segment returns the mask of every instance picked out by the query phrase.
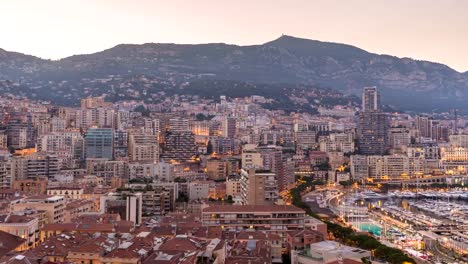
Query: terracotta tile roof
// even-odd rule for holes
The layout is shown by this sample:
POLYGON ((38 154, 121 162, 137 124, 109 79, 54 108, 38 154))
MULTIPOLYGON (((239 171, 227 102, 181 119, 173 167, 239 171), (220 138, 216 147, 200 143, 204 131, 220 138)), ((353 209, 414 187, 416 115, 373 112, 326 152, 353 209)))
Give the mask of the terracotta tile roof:
POLYGON ((264 232, 256 231, 241 231, 236 237, 237 240, 268 240, 267 236, 264 232))
POLYGON ((121 243, 118 248, 115 249, 105 255, 106 258, 117 258, 132 259, 141 258, 146 256, 151 253, 153 247, 155 234, 151 233, 144 237, 136 237, 131 240, 121 243), (123 245, 126 243, 126 246, 123 245))
POLYGON ((73 219, 72 218, 72 222, 83 223, 113 223, 120 220, 120 215, 118 214, 91 214, 93 213, 88 214, 84 213, 86 214, 81 214, 73 219))
POLYGON ((124 220, 120 221, 117 221, 115 224, 115 231, 121 233, 128 233, 132 231, 134 227, 134 226, 133 222, 129 221, 125 221, 124 220))
MULTIPOLYGON (((34 256, 28 256, 25 254, 20 253, 22 254, 7 255, 9 256, 0 257, 0 263, 5 264, 40 264, 39 262, 39 258, 34 256)), ((49 262, 40 262, 43 264, 47 264, 49 262)), ((0 255, 0 256, 4 256, 2 255, 0 255)))
POLYGON ((29 252, 40 257, 51 256, 55 256, 66 257, 69 251, 79 246, 84 244, 92 238, 90 235, 82 233, 62 233, 62 234, 49 238, 38 246, 29 252))
POLYGON ((161 224, 166 223, 172 224, 173 223, 191 223, 200 222, 200 218, 199 214, 195 214, 177 213, 172 213, 162 218, 160 221, 161 224))
POLYGON ((236 241, 232 244, 231 255, 225 259, 225 264, 241 264, 245 263, 258 264, 271 263, 271 246, 269 242, 264 240, 255 241, 249 240, 251 241, 236 241))
POLYGON ((42 229, 42 231, 53 231, 57 230, 69 232, 76 230, 77 224, 75 223, 53 223, 49 224, 45 224, 42 229))
POLYGON ((73 200, 75 201, 71 201, 66 204, 66 210, 70 210, 74 209, 90 204, 94 204, 94 202, 89 200, 73 200))
POLYGON ((174 228, 170 226, 158 226, 153 228, 153 232, 154 232, 159 235, 164 236, 175 236, 175 228, 174 228))
POLYGON ((8 214, 3 214, 5 215, 0 215, 0 223, 27 223, 33 220, 34 220, 34 218, 22 215, 8 214))
POLYGON ((185 237, 176 237, 166 241, 165 243, 160 246, 158 250, 161 251, 183 251, 181 252, 188 251, 193 251, 199 249, 201 244, 199 240, 197 239, 185 237))
POLYGON ((70 249, 70 252, 95 253, 99 253, 104 251, 104 246, 107 238, 104 236, 100 236, 100 237, 92 239, 88 241, 83 244, 76 247, 72 249, 70 249))
POLYGON ((25 242, 26 240, 14 235, 1 231, 0 232, 0 243, 1 241, 0 248, 0 256, 4 256, 8 253, 14 250, 19 246, 25 242))
POLYGON ((142 264, 178 264, 184 254, 182 253, 172 254, 168 254, 161 252, 154 252, 143 261, 142 264))
POLYGON ((54 223, 52 224, 46 224, 42 229, 42 230, 47 231, 59 231, 72 232, 76 231, 83 232, 87 232, 91 233, 98 232, 104 232, 108 233, 110 232, 114 232, 114 225, 112 224, 94 223, 54 223))
POLYGON ((299 236, 305 237, 303 236, 311 235, 323 237, 323 236, 324 235, 317 231, 308 229, 303 229, 305 230, 294 230, 287 232, 287 236, 290 237, 295 237, 299 236))

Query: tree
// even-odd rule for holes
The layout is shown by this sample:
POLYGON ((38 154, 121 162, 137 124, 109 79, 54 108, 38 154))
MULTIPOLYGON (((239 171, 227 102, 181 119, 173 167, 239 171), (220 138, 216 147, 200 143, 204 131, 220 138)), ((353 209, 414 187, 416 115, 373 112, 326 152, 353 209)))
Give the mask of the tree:
POLYGON ((174 182, 183 183, 188 181, 184 178, 178 177, 177 177, 174 179, 174 182))
POLYGON ((209 155, 213 153, 213 146, 211 142, 212 141, 208 141, 207 146, 207 154, 209 155))
POLYGON ((232 204, 233 203, 234 203, 232 195, 228 195, 225 201, 228 203, 232 204))
POLYGON ((352 181, 348 180, 349 181, 341 181, 338 183, 344 187, 348 187, 352 185, 353 184, 352 181))
POLYGON ((134 110, 135 112, 139 112, 145 117, 149 117, 151 112, 151 111, 146 108, 145 106, 141 105, 137 106, 134 110))
POLYGON ((185 203, 189 201, 189 200, 188 196, 184 193, 179 193, 179 197, 177 198, 176 202, 185 202, 185 203))
POLYGON ((11 154, 14 154, 16 150, 15 147, 11 146, 8 146, 8 149, 11 154))
POLYGON ((331 169, 330 164, 327 162, 314 166, 317 168, 321 171, 327 171, 331 169))
POLYGON ((207 120, 207 116, 201 113, 199 113, 195 116, 197 121, 202 121, 207 120))
POLYGON ((281 259, 282 257, 282 263, 286 264, 290 264, 291 262, 291 258, 289 254, 282 254, 281 259))

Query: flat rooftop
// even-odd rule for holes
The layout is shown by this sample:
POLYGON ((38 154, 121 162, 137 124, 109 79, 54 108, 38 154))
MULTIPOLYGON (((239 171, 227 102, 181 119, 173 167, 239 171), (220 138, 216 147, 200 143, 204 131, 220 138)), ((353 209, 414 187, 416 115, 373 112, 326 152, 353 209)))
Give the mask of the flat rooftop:
POLYGON ((288 212, 301 213, 305 213, 304 210, 292 205, 213 205, 203 209, 203 213, 229 212, 237 213, 238 212, 250 212, 255 213, 259 212, 263 213, 268 212, 288 212))

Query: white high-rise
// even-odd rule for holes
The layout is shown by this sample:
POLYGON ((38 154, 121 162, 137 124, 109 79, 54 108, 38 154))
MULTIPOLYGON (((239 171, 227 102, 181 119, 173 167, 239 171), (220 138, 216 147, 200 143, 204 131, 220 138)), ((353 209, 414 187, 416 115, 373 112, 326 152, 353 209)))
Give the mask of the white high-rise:
POLYGON ((363 112, 374 111, 379 111, 380 109, 380 95, 377 89, 378 88, 374 86, 372 87, 364 87, 363 91, 362 100, 362 110, 363 112))

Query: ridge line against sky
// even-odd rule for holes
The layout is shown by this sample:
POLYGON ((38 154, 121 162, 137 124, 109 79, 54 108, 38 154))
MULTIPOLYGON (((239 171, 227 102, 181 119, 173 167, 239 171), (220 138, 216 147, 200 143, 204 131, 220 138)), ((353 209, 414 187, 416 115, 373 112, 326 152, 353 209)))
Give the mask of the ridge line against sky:
POLYGON ((446 0, 414 0, 410 1, 398 0, 351 0, 347 1, 331 0, 292 0, 288 1, 254 0, 221 1, 213 0, 173 0, 169 1, 155 0, 66 0, 38 0, 0 0, 0 24, 4 25, 0 30, 0 48, 10 51, 19 52, 47 59, 57 59, 79 54, 89 54, 111 48, 118 44, 167 43, 223 43, 239 45, 258 45, 275 39, 284 34, 296 37, 351 45, 373 53, 404 57, 441 63, 462 72, 468 71, 468 48, 468 1, 446 0))

